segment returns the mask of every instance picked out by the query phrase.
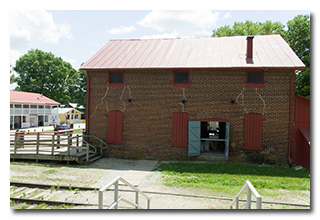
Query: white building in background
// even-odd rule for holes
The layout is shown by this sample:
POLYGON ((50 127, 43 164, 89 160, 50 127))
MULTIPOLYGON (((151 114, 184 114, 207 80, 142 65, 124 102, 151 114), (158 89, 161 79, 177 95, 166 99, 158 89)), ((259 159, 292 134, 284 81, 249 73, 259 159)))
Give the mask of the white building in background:
POLYGON ((59 124, 60 122, 58 111, 59 103, 41 94, 37 93, 26 92, 14 91, 10 91, 10 129, 15 129, 32 127, 45 126, 55 124, 59 124))

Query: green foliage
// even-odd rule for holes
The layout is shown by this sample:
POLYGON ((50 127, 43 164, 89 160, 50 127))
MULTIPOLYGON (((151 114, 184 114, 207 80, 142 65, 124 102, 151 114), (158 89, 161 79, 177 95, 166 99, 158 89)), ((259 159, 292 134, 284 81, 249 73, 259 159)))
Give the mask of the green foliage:
POLYGON ((287 34, 285 38, 291 47, 298 56, 301 59, 308 69, 302 71, 296 75, 296 93, 303 96, 310 98, 310 15, 297 15, 294 19, 287 22, 288 29, 287 34))
POLYGON ((232 28, 228 25, 222 27, 215 30, 213 30, 213 34, 212 37, 232 36, 251 35, 264 35, 275 34, 279 34, 283 35, 284 33, 284 27, 286 27, 279 22, 275 22, 267 21, 263 23, 261 22, 256 22, 256 23, 246 20, 248 21, 242 22, 235 22, 232 28))
POLYGON ((46 52, 36 49, 32 49, 23 55, 16 61, 16 65, 13 69, 19 76, 17 80, 18 87, 17 90, 21 91, 34 92, 39 93, 63 104, 70 102, 76 102, 80 101, 85 103, 84 99, 86 87, 82 85, 86 83, 81 81, 86 80, 84 72, 78 72, 68 63, 64 61, 60 57, 56 57, 50 52, 46 52))
POLYGON ((294 19, 287 22, 287 26, 288 28, 286 36, 286 40, 294 51, 307 67, 310 67, 310 16, 308 15, 299 15, 294 18, 294 19))
POLYGON ((231 27, 227 25, 214 30, 213 31, 212 37, 232 36, 249 35, 261 35, 280 34, 288 43, 293 50, 298 56, 306 66, 309 69, 300 71, 296 76, 296 94, 298 94, 306 97, 310 97, 310 15, 297 15, 294 19, 287 22, 287 26, 283 25, 279 22, 275 22, 267 21, 263 23, 261 22, 257 22, 255 23, 251 21, 239 22, 235 22, 233 26, 231 27))

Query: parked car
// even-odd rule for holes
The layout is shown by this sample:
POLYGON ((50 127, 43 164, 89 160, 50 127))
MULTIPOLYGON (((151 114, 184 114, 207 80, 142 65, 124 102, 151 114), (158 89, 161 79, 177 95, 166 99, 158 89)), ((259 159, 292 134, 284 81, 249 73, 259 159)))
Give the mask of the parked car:
POLYGON ((57 131, 70 129, 68 125, 57 125, 54 129, 54 131, 57 131))

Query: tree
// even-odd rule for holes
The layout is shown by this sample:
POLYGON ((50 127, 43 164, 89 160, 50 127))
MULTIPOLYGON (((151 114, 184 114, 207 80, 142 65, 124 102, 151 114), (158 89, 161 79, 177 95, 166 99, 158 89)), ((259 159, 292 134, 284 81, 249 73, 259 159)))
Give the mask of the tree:
POLYGON ((285 25, 283 25, 279 22, 275 22, 267 21, 263 23, 259 22, 253 23, 255 22, 249 21, 248 20, 244 22, 235 22, 232 28, 228 25, 219 28, 213 31, 212 37, 232 36, 249 35, 264 35, 275 34, 279 34, 283 35, 284 33, 284 29, 285 25))
POLYGON ((12 70, 12 66, 10 63, 10 84, 12 84, 16 82, 17 82, 18 78, 18 77, 14 75, 12 70))
POLYGON ((300 72, 296 75, 296 93, 303 96, 310 97, 310 15, 297 15, 294 19, 287 22, 287 26, 288 28, 287 33, 285 37, 286 40, 294 51, 302 61, 306 65, 307 69, 300 72))
POLYGON ((12 69, 20 76, 17 80, 18 90, 22 91, 35 92, 40 93, 52 99, 61 103, 65 103, 69 102, 73 100, 73 94, 71 93, 74 88, 72 88, 75 84, 78 79, 78 72, 72 68, 71 64, 64 61, 59 57, 55 57, 51 52, 47 53, 37 49, 30 49, 27 54, 22 55, 16 62, 16 66, 12 69))
POLYGON ((77 80, 75 80, 74 84, 71 88, 70 86, 70 93, 73 94, 72 99, 73 97, 72 102, 74 102, 80 105, 84 106, 84 114, 86 114, 86 97, 87 79, 86 72, 84 71, 79 71, 77 72, 78 76, 77 80))
POLYGON ((297 15, 294 19, 287 22, 287 31, 284 24, 283 26, 280 22, 275 22, 267 21, 263 23, 259 22, 255 23, 251 21, 239 22, 235 22, 232 28, 228 25, 219 28, 214 30, 213 31, 212 37, 232 36, 249 35, 261 35, 280 34, 288 43, 301 60, 302 60, 308 69, 300 71, 296 76, 296 93, 303 96, 310 97, 310 15, 297 15))

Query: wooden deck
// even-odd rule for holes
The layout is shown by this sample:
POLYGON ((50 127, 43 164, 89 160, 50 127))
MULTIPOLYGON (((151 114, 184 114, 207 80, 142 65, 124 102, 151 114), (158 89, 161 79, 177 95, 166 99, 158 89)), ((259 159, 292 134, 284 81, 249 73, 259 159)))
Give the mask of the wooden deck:
POLYGON ((41 160, 64 161, 74 161, 80 164, 84 164, 89 163, 97 159, 101 158, 101 150, 97 147, 90 144, 83 140, 83 135, 75 134, 67 133, 69 134, 64 134, 53 132, 38 132, 28 133, 14 132, 10 134, 10 159, 20 159, 41 160))

